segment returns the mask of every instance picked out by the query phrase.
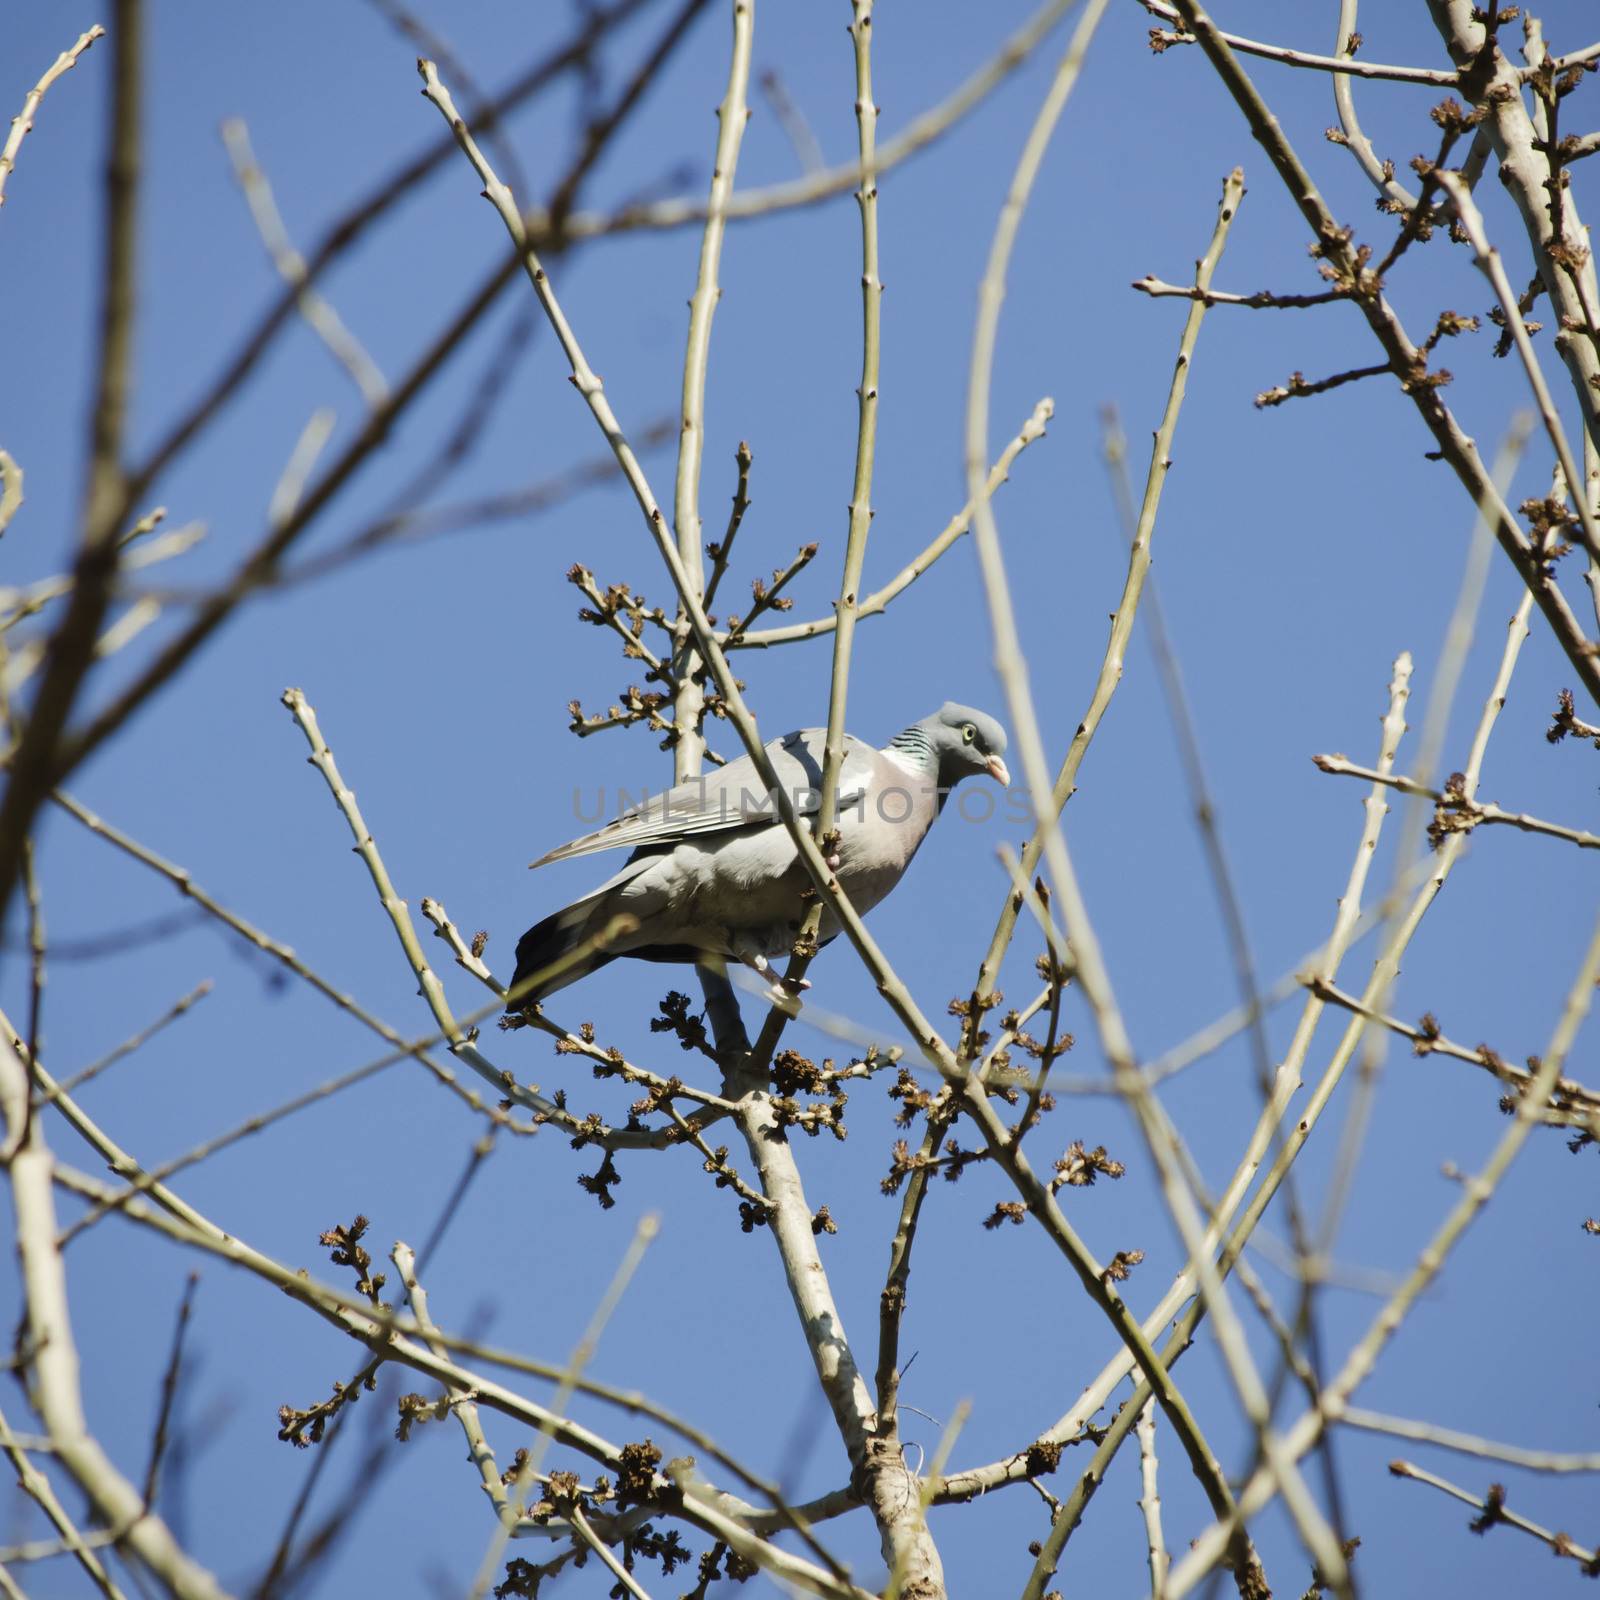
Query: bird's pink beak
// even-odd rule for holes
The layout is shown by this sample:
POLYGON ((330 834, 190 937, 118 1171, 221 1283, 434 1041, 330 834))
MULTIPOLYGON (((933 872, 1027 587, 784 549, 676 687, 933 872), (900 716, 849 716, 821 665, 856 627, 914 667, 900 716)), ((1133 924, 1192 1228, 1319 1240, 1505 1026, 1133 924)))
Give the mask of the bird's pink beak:
POLYGON ((986 770, 1004 788, 1009 788, 1011 782, 1008 770, 1003 760, 997 755, 993 755, 986 761, 986 770))

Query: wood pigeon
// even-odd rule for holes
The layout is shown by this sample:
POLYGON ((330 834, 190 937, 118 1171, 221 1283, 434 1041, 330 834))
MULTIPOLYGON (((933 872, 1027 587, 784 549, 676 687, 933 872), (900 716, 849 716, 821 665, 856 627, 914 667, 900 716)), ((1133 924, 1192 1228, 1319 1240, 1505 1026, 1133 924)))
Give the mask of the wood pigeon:
MULTIPOLYGON (((748 755, 646 800, 602 828, 547 853, 532 867, 612 848, 633 847, 625 867, 600 887, 534 925, 518 941, 512 1010, 546 996, 621 956, 668 963, 734 958, 770 978, 769 962, 790 949, 806 912, 810 879, 777 809, 748 755), (517 986, 603 933, 623 913, 637 923, 542 982, 520 991, 517 986)), ((954 785, 969 775, 985 772, 1007 787, 1006 732, 993 718, 969 707, 951 702, 904 730, 880 750, 847 735, 836 810, 839 842, 828 862, 854 907, 863 913, 887 896, 902 876, 954 785)), ((790 733, 766 746, 776 774, 803 816, 817 813, 826 729, 814 728, 790 733)), ((839 923, 825 907, 818 940, 825 944, 839 933, 839 923)))

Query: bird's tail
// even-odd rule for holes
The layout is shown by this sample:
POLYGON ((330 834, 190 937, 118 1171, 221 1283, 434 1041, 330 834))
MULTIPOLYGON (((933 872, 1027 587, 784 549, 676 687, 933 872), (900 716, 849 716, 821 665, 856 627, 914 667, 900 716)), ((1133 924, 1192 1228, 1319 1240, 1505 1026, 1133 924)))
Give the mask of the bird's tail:
POLYGON ((596 893, 544 918, 524 933, 516 946, 516 965, 508 1010, 517 1011, 525 1004, 540 999, 572 983, 616 959, 616 953, 599 948, 594 936, 608 931, 603 921, 595 916, 602 894, 596 893))

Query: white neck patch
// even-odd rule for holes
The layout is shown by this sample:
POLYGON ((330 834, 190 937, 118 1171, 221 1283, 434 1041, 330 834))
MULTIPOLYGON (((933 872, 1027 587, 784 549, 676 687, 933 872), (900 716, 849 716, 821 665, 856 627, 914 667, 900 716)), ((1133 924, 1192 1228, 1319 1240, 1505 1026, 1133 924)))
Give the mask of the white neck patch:
POLYGON ((882 750, 880 754, 908 775, 921 779, 927 776, 926 764, 920 761, 910 752, 890 746, 882 750))

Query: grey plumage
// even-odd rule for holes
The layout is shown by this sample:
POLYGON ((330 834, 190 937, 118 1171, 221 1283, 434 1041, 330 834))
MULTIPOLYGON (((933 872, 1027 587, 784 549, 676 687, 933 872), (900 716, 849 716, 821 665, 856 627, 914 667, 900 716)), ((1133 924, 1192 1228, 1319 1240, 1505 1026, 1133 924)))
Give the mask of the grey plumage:
MULTIPOLYGON (((601 829, 548 852, 533 867, 613 848, 632 847, 625 867, 597 889, 536 924, 519 940, 513 987, 572 956, 559 972, 519 993, 516 1005, 547 995, 618 957, 686 963, 711 957, 736 959, 768 974, 768 961, 789 949, 804 916, 809 878, 772 797, 748 756, 644 801, 601 829), (579 956, 575 954, 625 914, 637 925, 579 956)), ((986 714, 949 701, 940 710, 903 730, 881 751, 847 735, 839 786, 837 854, 829 861, 855 909, 864 912, 882 900, 898 882, 956 782, 984 771, 1006 786, 1005 731, 986 714)), ((766 746, 778 780, 803 816, 817 813, 826 730, 807 728, 766 746)), ((819 940, 826 944, 840 929, 825 908, 819 940)))

